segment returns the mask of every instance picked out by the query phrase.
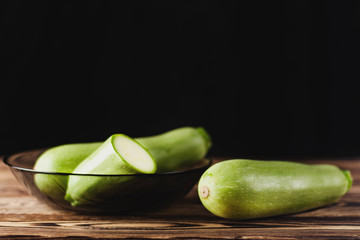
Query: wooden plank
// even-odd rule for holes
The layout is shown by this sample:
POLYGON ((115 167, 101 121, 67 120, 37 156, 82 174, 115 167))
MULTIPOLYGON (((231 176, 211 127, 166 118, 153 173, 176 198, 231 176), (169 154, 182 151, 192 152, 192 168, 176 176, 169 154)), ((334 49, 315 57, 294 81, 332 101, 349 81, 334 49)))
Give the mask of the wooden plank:
POLYGON ((320 239, 360 239, 360 161, 354 160, 345 160, 341 161, 333 160, 322 161, 323 162, 331 163, 351 170, 355 180, 352 189, 342 198, 340 202, 329 206, 301 213, 264 219, 258 219, 243 221, 232 221, 216 217, 206 210, 201 204, 197 196, 196 187, 183 199, 163 209, 154 211, 140 212, 123 215, 88 215, 51 208, 29 195, 17 181, 5 165, 0 164, 0 238, 13 239, 75 238, 94 239, 115 238, 160 239, 183 238, 220 239, 309 239, 315 238, 320 239))

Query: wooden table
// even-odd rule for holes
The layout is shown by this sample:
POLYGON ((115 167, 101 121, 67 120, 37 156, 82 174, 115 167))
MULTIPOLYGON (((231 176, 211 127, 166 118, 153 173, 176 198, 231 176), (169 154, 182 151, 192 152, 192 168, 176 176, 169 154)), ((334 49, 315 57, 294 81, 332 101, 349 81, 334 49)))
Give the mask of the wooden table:
POLYGON ((219 218, 213 215, 202 206, 197 196, 195 188, 183 199, 166 208, 159 211, 116 216, 83 215, 72 212, 52 209, 28 194, 17 181, 7 167, 1 161, 0 166, 0 239, 5 238, 19 239, 66 238, 86 239, 97 238, 129 238, 144 239, 153 238, 160 239, 177 238, 186 239, 190 238, 211 239, 338 239, 360 239, 360 162, 356 160, 348 160, 336 161, 323 161, 324 162, 335 164, 343 168, 351 170, 354 178, 354 186, 339 203, 326 207, 302 213, 284 216, 244 221, 233 221, 219 218))

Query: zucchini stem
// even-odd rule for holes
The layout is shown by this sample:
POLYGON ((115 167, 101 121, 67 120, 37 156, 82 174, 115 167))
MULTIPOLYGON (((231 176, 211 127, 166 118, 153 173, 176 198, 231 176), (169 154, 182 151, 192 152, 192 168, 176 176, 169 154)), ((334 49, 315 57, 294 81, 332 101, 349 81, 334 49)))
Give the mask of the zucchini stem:
POLYGON ((210 192, 208 188, 209 187, 203 186, 200 188, 200 194, 202 198, 207 198, 208 197, 210 192))

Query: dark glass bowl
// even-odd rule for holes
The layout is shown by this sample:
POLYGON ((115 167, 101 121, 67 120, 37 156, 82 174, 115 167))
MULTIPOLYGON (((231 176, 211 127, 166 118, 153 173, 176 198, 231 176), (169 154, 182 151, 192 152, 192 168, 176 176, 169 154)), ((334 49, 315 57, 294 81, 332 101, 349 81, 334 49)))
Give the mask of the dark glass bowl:
POLYGON ((46 149, 18 153, 4 158, 4 163, 9 166, 14 175, 25 187, 27 191, 41 201, 53 207, 87 213, 100 213, 109 214, 133 211, 146 210, 150 210, 165 206, 181 198, 187 194, 199 180, 202 174, 211 164, 211 159, 202 159, 196 166, 178 171, 162 173, 148 174, 114 175, 80 174, 47 172, 32 170, 37 159, 46 149), (111 194, 106 196, 102 196, 96 200, 92 199, 84 199, 85 204, 74 206, 64 199, 66 189, 58 183, 72 175, 89 178, 104 178, 113 180, 122 183, 116 189, 112 189, 111 194), (50 191, 43 191, 39 188, 35 179, 46 176, 50 185, 50 191))

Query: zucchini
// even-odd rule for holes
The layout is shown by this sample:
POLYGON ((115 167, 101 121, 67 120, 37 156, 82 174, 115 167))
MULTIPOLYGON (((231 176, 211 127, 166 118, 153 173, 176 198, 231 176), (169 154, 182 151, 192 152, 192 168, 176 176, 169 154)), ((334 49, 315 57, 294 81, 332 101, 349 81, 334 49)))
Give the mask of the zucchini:
MULTIPOLYGON (((87 157, 97 149, 103 143, 99 142, 92 143, 85 143, 67 144, 54 147, 47 150, 39 156, 34 166, 34 170, 39 171, 48 172, 71 173, 79 163, 87 157)), ((41 191, 49 197, 54 198, 59 200, 63 200, 66 190, 68 179, 68 175, 60 175, 41 173, 36 173, 34 179, 37 186, 41 191)))
POLYGON ((138 142, 147 148, 156 161, 158 169, 157 172, 167 172, 174 171, 187 166, 193 165, 201 159, 204 158, 211 146, 211 141, 210 137, 204 128, 200 127, 196 128, 190 127, 184 127, 169 131, 159 135, 141 138, 137 138, 138 142))
MULTIPOLYGON (((181 168, 197 163, 200 159, 204 158, 211 146, 211 138, 204 128, 200 127, 182 127, 154 136, 144 137, 135 139, 148 150, 156 162, 157 166, 157 172, 166 172, 179 170, 181 168)), ((77 166, 94 151, 101 146, 103 142, 96 142, 92 143, 85 143, 67 144, 51 148, 47 150, 38 158, 34 168, 36 170, 50 172, 72 173, 77 166)), ((60 199, 64 199, 65 194, 68 182, 68 175, 40 174, 35 174, 35 182, 38 187, 43 193, 52 198, 60 199)))
MULTIPOLYGON (((78 174, 115 174, 154 173, 156 172, 156 164, 153 158, 149 152, 135 140, 123 134, 114 134, 107 139, 104 143, 74 169, 73 173, 78 174)), ((75 206, 84 203, 89 203, 89 200, 96 202, 98 198, 103 198, 107 193, 111 193, 122 182, 111 182, 111 177, 99 177, 79 175, 69 175, 68 186, 65 197, 65 199, 75 206)), ((120 179, 126 181, 129 179, 125 177, 120 179)))
POLYGON ((352 183, 351 175, 349 171, 341 170, 335 166, 327 164, 320 164, 312 165, 293 162, 279 161, 265 161, 234 159, 217 163, 205 171, 200 180, 198 186, 198 195, 203 205, 211 212, 216 215, 224 218, 240 220, 245 219, 260 218, 299 212, 323 206, 337 202, 350 188, 352 183))

